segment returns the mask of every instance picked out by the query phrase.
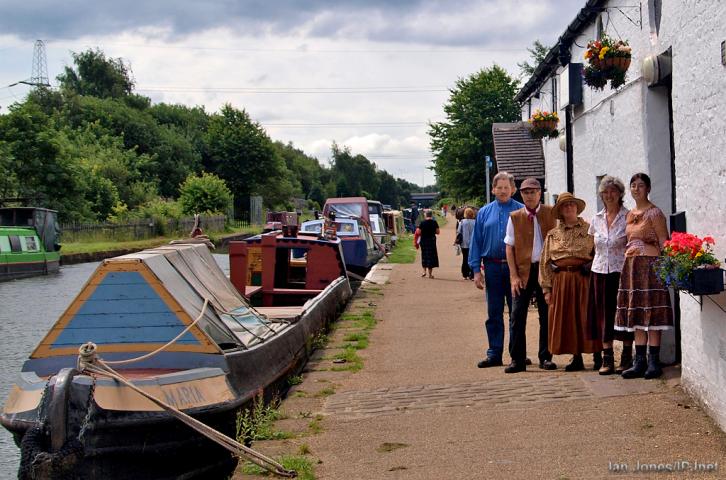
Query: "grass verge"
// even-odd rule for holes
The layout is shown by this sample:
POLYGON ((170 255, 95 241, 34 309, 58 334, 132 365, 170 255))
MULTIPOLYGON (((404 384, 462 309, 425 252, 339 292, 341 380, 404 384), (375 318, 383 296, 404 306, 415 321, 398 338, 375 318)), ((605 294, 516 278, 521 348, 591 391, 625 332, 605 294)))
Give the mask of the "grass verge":
MULTIPOLYGON (((177 236, 161 236, 148 239, 127 241, 102 240, 91 242, 84 242, 62 243, 61 255, 66 255, 82 253, 93 253, 111 251, 134 249, 141 250, 167 244, 171 241, 183 237, 177 236)), ((209 233, 210 240, 214 243, 218 243, 219 239, 224 236, 237 233, 243 234, 245 233, 252 234, 259 233, 261 226, 257 226, 246 227, 225 232, 219 232, 209 233)))
POLYGON ((413 244, 413 235, 409 234, 402 234, 398 239, 395 246, 388 257, 388 261, 391 263, 414 263, 416 256, 416 250, 413 244))
MULTIPOLYGON (((286 469, 296 471, 298 480, 315 480, 315 476, 313 470, 313 462, 309 458, 299 455, 285 455, 276 460, 286 469)), ((245 462, 241 468, 242 473, 249 475, 274 476, 270 472, 250 462, 245 462)))

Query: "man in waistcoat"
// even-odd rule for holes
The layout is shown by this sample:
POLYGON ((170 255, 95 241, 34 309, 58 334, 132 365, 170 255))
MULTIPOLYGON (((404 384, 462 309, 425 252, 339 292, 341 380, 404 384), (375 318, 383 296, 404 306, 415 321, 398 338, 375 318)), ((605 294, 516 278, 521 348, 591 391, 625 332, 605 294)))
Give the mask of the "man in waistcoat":
POLYGON ((539 318, 539 349, 538 353, 540 369, 553 370, 558 367, 551 361, 552 355, 548 349, 548 307, 538 280, 539 264, 544 239, 549 231, 555 227, 555 219, 551 213, 552 207, 540 204, 541 186, 538 180, 530 177, 525 179, 519 187, 525 204, 524 208, 512 212, 509 218, 505 239, 507 263, 509 267, 511 291, 513 299, 513 306, 510 348, 511 364, 505 368, 505 373, 514 373, 526 370, 526 327, 528 308, 533 294, 536 299, 539 318))

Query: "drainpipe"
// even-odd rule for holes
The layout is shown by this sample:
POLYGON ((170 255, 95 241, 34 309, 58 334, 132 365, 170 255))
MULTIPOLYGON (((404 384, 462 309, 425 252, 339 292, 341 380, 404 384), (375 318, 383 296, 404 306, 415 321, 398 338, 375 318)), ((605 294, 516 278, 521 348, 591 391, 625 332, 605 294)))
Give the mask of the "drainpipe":
POLYGON ((565 109, 565 120, 566 122, 565 126, 566 144, 566 167, 567 187, 567 191, 574 194, 574 164, 573 151, 572 116, 572 106, 568 105, 565 109))

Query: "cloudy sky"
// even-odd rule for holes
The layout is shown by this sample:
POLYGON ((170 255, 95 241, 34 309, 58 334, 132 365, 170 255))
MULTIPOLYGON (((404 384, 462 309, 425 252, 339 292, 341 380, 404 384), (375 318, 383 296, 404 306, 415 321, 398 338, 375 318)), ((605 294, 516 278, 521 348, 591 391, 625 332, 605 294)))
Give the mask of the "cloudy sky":
POLYGON ((226 103, 246 109, 274 140, 289 142, 325 163, 328 159, 332 141, 364 155, 394 175, 419 184, 432 182, 427 122, 444 120, 443 107, 455 82, 495 63, 519 76, 518 62, 529 58, 526 50, 536 38, 551 45, 584 5, 586 0, 486 0, 452 1, 403 0, 309 0, 204 0, 88 1, 0 0, 0 114, 29 91, 27 86, 6 87, 31 76, 34 40, 41 39, 46 43, 48 71, 52 85, 64 66, 72 64, 71 53, 98 47, 109 57, 120 57, 131 66, 139 93, 149 96, 154 101, 204 106, 209 113, 226 103))

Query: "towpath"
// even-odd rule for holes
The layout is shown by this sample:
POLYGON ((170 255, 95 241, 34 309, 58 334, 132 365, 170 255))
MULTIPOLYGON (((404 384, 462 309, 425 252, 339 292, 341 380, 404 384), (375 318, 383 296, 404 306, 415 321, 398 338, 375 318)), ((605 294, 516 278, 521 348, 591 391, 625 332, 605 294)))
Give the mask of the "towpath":
POLYGON ((477 369, 476 364, 486 348, 484 295, 471 282, 460 279, 459 258, 453 254, 454 222, 450 221, 443 229, 438 241, 441 267, 434 272, 436 279, 420 278, 420 263, 383 266, 382 274, 391 278, 385 286, 366 286, 349 308, 349 312, 325 349, 319 352, 281 407, 288 419, 277 422, 276 428, 294 434, 294 439, 260 442, 254 446, 272 455, 303 455, 314 460, 315 479, 489 479, 726 478, 726 436, 680 388, 678 367, 669 367, 663 380, 624 380, 617 376, 600 376, 595 372, 566 373, 563 369, 569 356, 555 356, 559 369, 553 372, 536 368, 537 317, 530 311, 527 351, 536 364, 523 373, 506 375, 501 368, 477 369), (362 360, 361 370, 332 371, 345 367, 330 360, 354 337, 356 315, 374 311, 377 324, 370 332, 367 348, 357 351, 362 360), (674 462, 718 464, 714 472, 687 470, 687 464, 674 462), (681 469, 672 473, 654 473, 652 464, 681 469))

